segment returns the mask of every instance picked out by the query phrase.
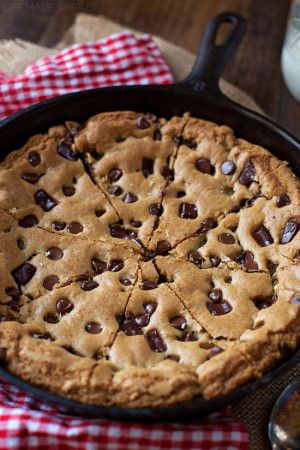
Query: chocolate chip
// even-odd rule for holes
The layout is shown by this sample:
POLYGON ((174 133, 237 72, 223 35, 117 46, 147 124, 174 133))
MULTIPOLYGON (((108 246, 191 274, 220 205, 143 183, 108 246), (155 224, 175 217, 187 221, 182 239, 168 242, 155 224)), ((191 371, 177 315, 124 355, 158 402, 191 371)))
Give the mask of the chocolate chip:
POLYGON ((217 346, 214 346, 209 353, 207 357, 207 359, 210 359, 219 354, 223 352, 224 350, 221 348, 217 346))
POLYGON ((152 159, 147 158, 143 158, 142 161, 142 169, 141 169, 144 176, 146 179, 149 175, 153 174, 154 168, 153 170, 154 164, 154 160, 152 159))
POLYGON ((185 342, 193 342, 198 340, 197 334, 194 332, 184 332, 182 336, 177 338, 179 339, 178 340, 185 342))
POLYGON ((108 188, 108 190, 109 194, 117 196, 120 196, 121 195, 123 191, 121 187, 116 185, 113 185, 108 188))
POLYGON ((184 191, 178 191, 176 195, 176 198, 181 198, 185 196, 186 194, 186 192, 184 191))
POLYGON ((286 244, 292 241, 292 240, 300 229, 300 218, 290 218, 286 223, 283 230, 280 241, 281 244, 286 244))
POLYGON ((125 286, 129 286, 132 285, 132 280, 130 278, 124 277, 120 277, 120 279, 119 279, 121 283, 125 286))
POLYGON ((65 158, 66 159, 72 161, 77 161, 78 157, 73 151, 70 147, 66 142, 61 142, 58 146, 57 150, 58 154, 65 158))
POLYGON ((177 316, 171 319, 170 320, 170 324, 175 328, 179 330, 183 331, 186 329, 187 325, 186 319, 182 316, 177 316))
POLYGON ((39 153, 35 151, 31 151, 28 155, 28 157, 27 158, 30 165, 35 167, 36 166, 40 164, 41 160, 39 153))
POLYGON ((181 218, 192 219, 196 219, 198 215, 198 211, 196 205, 189 203, 182 203, 180 206, 179 211, 179 215, 181 218))
POLYGON ((285 206, 291 203, 291 201, 289 197, 285 192, 284 194, 282 194, 276 198, 276 206, 280 208, 285 206))
POLYGON ((20 285, 24 286, 31 280, 34 275, 36 271, 36 267, 29 263, 25 262, 12 271, 11 273, 14 279, 18 285, 20 285))
POLYGON ((32 338, 43 339, 47 340, 54 341, 54 338, 50 335, 52 334, 45 332, 46 333, 42 333, 38 331, 32 331, 29 333, 32 338))
POLYGON ((162 167, 161 171, 161 175, 166 179, 173 180, 174 178, 174 174, 172 170, 166 165, 162 167))
POLYGON ((160 241, 157 243, 156 252, 156 253, 160 255, 164 255, 169 252, 171 248, 171 244, 167 241, 163 240, 164 241, 160 241))
POLYGON ((57 247, 50 247, 45 251, 45 255, 48 259, 53 260, 58 260, 62 258, 63 257, 63 253, 62 250, 57 247))
POLYGON ((157 307, 157 303, 153 302, 150 302, 143 305, 145 311, 151 315, 154 313, 157 307))
POLYGON ((160 352, 164 352, 167 350, 167 346, 161 336, 157 329, 153 329, 145 334, 145 337, 152 351, 162 353, 160 352))
POLYGON ((130 316, 121 318, 119 322, 119 329, 124 332, 127 336, 132 336, 144 334, 143 333, 141 328, 136 321, 134 316, 130 316))
POLYGON ((75 188, 72 186, 63 186, 62 190, 64 195, 69 197, 74 195, 75 193, 75 188))
POLYGON ((85 331, 91 334, 99 334, 102 330, 102 329, 101 325, 97 322, 88 322, 85 327, 85 331))
POLYGON ((167 355, 165 359, 168 360, 172 360, 176 362, 179 362, 180 360, 179 356, 171 354, 169 355, 167 355))
POLYGON ((39 190, 35 192, 34 196, 36 204, 44 211, 49 211, 54 208, 57 204, 57 201, 50 196, 46 191, 42 190, 39 190))
POLYGON ((209 258, 211 263, 212 267, 218 267, 221 262, 221 258, 220 258, 217 256, 213 256, 209 258))
POLYGON ((42 284, 44 288, 50 291, 53 289, 54 285, 58 283, 59 281, 59 280, 58 276, 54 275, 49 275, 43 280, 42 284))
POLYGON ((194 250, 192 250, 188 252, 187 257, 189 261, 197 265, 201 265, 204 260, 201 255, 200 255, 198 251, 194 250))
POLYGON ((197 145, 197 144, 194 139, 183 139, 183 142, 182 143, 191 149, 196 149, 197 145))
POLYGON ((209 303, 208 302, 207 307, 210 313, 214 316, 218 316, 223 315, 229 313, 232 309, 231 305, 226 301, 224 300, 218 303, 209 303))
POLYGON ((241 257, 237 258, 237 262, 243 265, 247 272, 254 272, 258 270, 258 265, 254 260, 254 256, 252 252, 248 251, 246 251, 241 257))
POLYGON ((17 246, 20 250, 24 250, 25 246, 25 244, 23 240, 19 238, 17 240, 17 246))
POLYGON ((66 222, 53 221, 51 224, 51 225, 56 231, 60 231, 64 230, 66 226, 66 222))
POLYGON ((222 299, 222 291, 219 289, 213 289, 208 295, 211 300, 215 303, 219 303, 222 299))
POLYGON ((90 291, 98 287, 99 285, 96 281, 88 279, 87 280, 83 280, 81 283, 81 289, 85 291, 90 291))
POLYGON ((230 175, 234 173, 236 169, 236 166, 234 162, 229 160, 222 162, 221 170, 224 175, 230 175))
POLYGON ((69 300, 69 299, 65 297, 61 297, 61 298, 57 300, 56 305, 56 309, 60 316, 63 316, 69 313, 73 310, 74 306, 73 302, 69 300))
POLYGON ((53 314, 49 313, 44 316, 44 321, 51 324, 55 324, 59 322, 59 319, 57 315, 55 314, 53 314))
POLYGON ((83 227, 80 223, 76 222, 71 222, 71 223, 67 225, 67 231, 68 231, 73 234, 77 234, 83 231, 83 227))
POLYGON ((145 119, 146 118, 142 116, 137 119, 136 124, 137 128, 141 129, 145 129, 150 127, 150 123, 145 119))
POLYGON ((200 234, 208 231, 211 229, 216 228, 218 224, 216 220, 212 218, 207 218, 201 222, 199 229, 196 231, 195 235, 199 235, 200 234))
POLYGON ((13 287, 9 287, 5 289, 5 293, 9 296, 13 298, 18 298, 19 294, 19 290, 17 288, 13 287))
POLYGON ((219 243, 220 241, 223 244, 230 245, 235 243, 235 239, 233 235, 229 233, 223 233, 218 236, 219 243))
POLYGON ((140 221, 131 220, 130 222, 131 226, 136 227, 134 228, 138 228, 142 226, 142 222, 140 221))
POLYGON ((202 342, 204 343, 200 343, 199 346, 201 348, 206 350, 214 348, 214 344, 207 342, 202 342))
POLYGON ((300 296, 294 296, 296 297, 292 297, 290 300, 290 303, 296 305, 300 305, 300 296))
POLYGON ((252 234, 252 235, 255 240, 259 245, 264 247, 273 244, 274 241, 268 229, 263 225, 254 230, 252 234))
POLYGON ((108 264, 107 270, 111 271, 112 272, 117 272, 123 269, 124 268, 124 264, 123 260, 116 259, 112 259, 108 264))
POLYGON ((154 215, 158 217, 163 213, 163 206, 158 203, 154 203, 150 205, 149 210, 150 214, 154 215))
POLYGON ((147 313, 141 315, 136 317, 135 320, 138 325, 143 328, 144 327, 145 327, 149 324, 151 315, 147 313))
POLYGON ((162 135, 159 129, 155 129, 153 135, 153 139, 156 140, 160 140, 162 139, 162 135))
POLYGON ((245 185, 243 186, 249 187, 254 180, 256 175, 256 173, 251 161, 252 160, 248 160, 243 169, 238 180, 240 184, 245 185))
POLYGON ((96 210, 95 213, 96 217, 98 217, 98 218, 104 215, 106 211, 103 209, 99 210, 96 210))
POLYGON ((40 177, 40 175, 33 173, 23 173, 20 178, 27 182, 31 184, 33 184, 37 183, 40 177))
MULTIPOLYGON (((101 160, 105 153, 97 151, 97 149, 95 148, 89 148, 88 151, 88 153, 92 156, 94 160, 98 161, 101 160)), ((117 142, 122 142, 126 139, 121 138, 117 138, 116 141, 117 142)), ((91 167, 89 170, 91 171, 91 167)))
POLYGON ((108 174, 108 178, 110 182, 115 182, 119 180, 122 176, 123 173, 121 169, 117 168, 112 168, 108 174))
POLYGON ((118 223, 114 223, 114 224, 109 225, 111 233, 111 236, 116 238, 128 240, 131 240, 140 246, 142 246, 141 242, 137 238, 137 233, 133 230, 128 229, 123 226, 123 225, 118 223))
POLYGON ((18 221, 19 226, 25 228, 29 228, 34 226, 38 224, 38 220, 36 216, 31 214, 26 216, 25 216, 18 221))
POLYGON ((156 281, 147 280, 143 280, 141 284, 140 285, 140 289, 145 290, 151 290, 157 288, 158 285, 156 281))
POLYGON ((198 159, 195 164, 198 171, 199 171, 206 174, 211 174, 212 170, 212 166, 209 160, 202 158, 200 159, 198 159))
POLYGON ((265 309, 271 306, 276 301, 276 297, 272 296, 269 297, 264 298, 260 298, 256 299, 254 301, 255 306, 259 309, 265 309))
POLYGON ((137 201, 138 199, 138 197, 134 194, 130 192, 128 192, 123 196, 122 201, 126 203, 133 203, 137 201))
POLYGON ((100 274, 106 271, 107 269, 107 264, 104 262, 96 258, 93 258, 91 261, 91 265, 93 270, 96 274, 100 274))

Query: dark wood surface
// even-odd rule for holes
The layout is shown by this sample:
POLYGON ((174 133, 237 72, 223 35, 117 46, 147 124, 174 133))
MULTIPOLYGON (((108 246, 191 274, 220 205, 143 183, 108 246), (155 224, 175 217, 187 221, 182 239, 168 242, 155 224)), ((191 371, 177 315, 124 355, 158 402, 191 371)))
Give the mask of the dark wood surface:
POLYGON ((240 12, 248 21, 248 32, 230 65, 226 70, 224 78, 242 89, 252 96, 265 111, 279 123, 300 137, 300 103, 292 98, 283 83, 280 67, 280 56, 290 4, 290 0, 5 0, 0 2, 0 38, 12 38, 16 37, 49 46, 55 45, 69 26, 73 23, 75 16, 80 12, 105 15, 109 18, 127 26, 158 35, 193 52, 196 52, 201 33, 208 19, 219 12, 226 11, 240 12))

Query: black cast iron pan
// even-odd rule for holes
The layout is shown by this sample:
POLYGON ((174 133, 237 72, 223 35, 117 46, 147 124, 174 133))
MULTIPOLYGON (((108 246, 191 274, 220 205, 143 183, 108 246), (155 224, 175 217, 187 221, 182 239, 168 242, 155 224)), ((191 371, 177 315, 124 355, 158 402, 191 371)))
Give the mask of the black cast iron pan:
MULTIPOLYGON (((167 86, 130 86, 101 88, 65 95, 33 106, 4 120, 0 124, 1 159, 11 151, 24 143, 26 139, 36 133, 44 132, 51 126, 69 120, 82 122, 92 115, 103 111, 132 110, 151 113, 169 118, 174 115, 181 115, 187 111, 193 116, 209 120, 232 127, 236 135, 267 148, 280 159, 287 160, 296 175, 300 178, 300 141, 285 130, 270 120, 232 101, 222 94, 218 86, 220 75, 231 58, 245 32, 245 21, 241 16, 231 13, 222 13, 211 20, 205 29, 196 61, 192 72, 183 82, 167 86), (216 44, 216 35, 224 23, 230 24, 230 31, 220 44, 216 44)), ((63 412, 98 417, 106 417, 125 420, 182 420, 190 418, 196 419, 200 415, 220 409, 254 391, 259 387, 271 381, 295 365, 300 362, 300 349, 260 380, 248 383, 229 395, 206 401, 199 397, 190 402, 172 407, 156 409, 132 409, 94 406, 71 401, 33 386, 12 375, 4 368, 0 368, 0 377, 21 388, 35 398, 50 403, 63 412)))

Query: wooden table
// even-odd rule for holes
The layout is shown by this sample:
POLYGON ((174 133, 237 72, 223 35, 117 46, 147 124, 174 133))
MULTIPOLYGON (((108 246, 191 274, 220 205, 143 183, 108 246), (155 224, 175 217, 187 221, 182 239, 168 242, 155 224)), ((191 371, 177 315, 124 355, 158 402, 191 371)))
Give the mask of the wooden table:
POLYGON ((105 15, 111 19, 133 28, 159 35, 193 52, 197 51, 200 36, 207 20, 212 16, 223 11, 232 11, 241 13, 248 21, 248 32, 234 58, 227 69, 224 78, 241 88, 253 97, 264 110, 279 123, 300 137, 300 103, 295 101, 288 92, 283 82, 280 69, 280 56, 290 4, 290 0, 122 0, 11 0, 0 3, 0 38, 12 38, 17 37, 48 46, 53 46, 59 41, 66 30, 72 23, 77 13, 82 12, 105 15))

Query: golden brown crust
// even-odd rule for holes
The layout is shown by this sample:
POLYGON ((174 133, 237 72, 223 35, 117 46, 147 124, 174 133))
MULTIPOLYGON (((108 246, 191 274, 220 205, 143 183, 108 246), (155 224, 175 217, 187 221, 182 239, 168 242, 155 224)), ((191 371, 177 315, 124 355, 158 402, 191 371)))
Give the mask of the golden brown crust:
POLYGON ((265 149, 236 138, 231 129, 185 115, 167 120, 131 112, 121 111, 96 115, 82 126, 72 121, 52 128, 44 135, 34 136, 20 149, 10 154, 0 165, 0 354, 8 369, 28 382, 75 400, 95 404, 134 407, 161 407, 187 401, 200 394, 207 398, 223 395, 252 379, 257 379, 297 347, 300 335, 300 214, 299 181, 292 173, 286 162, 280 161, 265 149))

